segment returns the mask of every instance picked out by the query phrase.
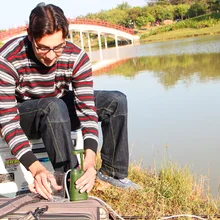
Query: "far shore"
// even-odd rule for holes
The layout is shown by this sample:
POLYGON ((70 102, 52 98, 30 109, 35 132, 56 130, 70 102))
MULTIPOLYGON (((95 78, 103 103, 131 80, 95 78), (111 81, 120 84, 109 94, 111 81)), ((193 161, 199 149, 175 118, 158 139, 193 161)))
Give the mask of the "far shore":
MULTIPOLYGON (((188 28, 176 30, 171 31, 158 34, 149 36, 145 38, 141 39, 140 38, 140 43, 154 42, 161 41, 177 39, 187 38, 203 36, 210 35, 220 35, 220 24, 207 28, 196 29, 188 28)), ((147 33, 147 31, 143 32, 139 32, 140 37, 142 34, 149 33, 149 29, 147 33)))
MULTIPOLYGON (((212 35, 220 35, 220 25, 210 28, 205 28, 197 30, 191 29, 185 29, 177 30, 169 32, 163 33, 156 35, 150 36, 144 39, 140 40, 140 44, 148 43, 152 43, 157 42, 166 41, 178 39, 183 39, 188 38, 205 36, 212 35)), ((96 62, 93 65, 92 63, 92 68, 94 73, 99 72, 103 69, 103 70, 109 66, 118 62, 120 61, 116 59, 113 59, 109 60, 104 60, 96 62)), ((113 47, 111 47, 107 49, 111 49, 113 47)), ((120 46, 123 47, 128 45, 123 45, 125 46, 120 46)))

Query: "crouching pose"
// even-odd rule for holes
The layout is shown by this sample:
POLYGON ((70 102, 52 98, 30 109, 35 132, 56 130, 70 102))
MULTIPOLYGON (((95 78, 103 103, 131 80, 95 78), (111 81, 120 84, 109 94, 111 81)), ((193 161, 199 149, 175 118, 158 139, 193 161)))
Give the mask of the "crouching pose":
POLYGON ((27 36, 15 38, 4 44, 0 49, 0 127, 3 137, 11 149, 12 154, 31 172, 34 178, 34 182, 30 187, 30 191, 39 193, 46 198, 51 198, 51 190, 48 184, 49 172, 37 159, 32 150, 29 139, 42 138, 45 147, 55 170, 66 171, 71 168, 78 166, 77 158, 71 153, 74 148, 71 138, 71 131, 81 128, 83 136, 85 155, 84 165, 85 173, 76 183, 81 192, 89 191, 93 188, 96 177, 120 187, 136 187, 138 186, 126 178, 128 173, 127 106, 127 101, 125 95, 116 91, 93 91, 92 69, 88 55, 81 49, 72 43, 65 40, 68 34, 68 22, 61 8, 51 4, 40 4, 31 11, 27 36), (97 175, 95 168, 95 160, 98 144, 98 120, 102 121, 103 145, 101 152, 102 166, 97 175), (73 90, 68 90, 71 84, 73 90))

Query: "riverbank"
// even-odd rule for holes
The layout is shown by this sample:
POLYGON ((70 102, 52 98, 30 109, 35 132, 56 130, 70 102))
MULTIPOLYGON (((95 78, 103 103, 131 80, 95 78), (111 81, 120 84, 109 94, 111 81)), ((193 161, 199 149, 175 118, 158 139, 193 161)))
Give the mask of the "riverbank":
MULTIPOLYGON (((142 168, 140 164, 131 163, 129 167, 129 178, 143 187, 141 190, 120 189, 102 181, 97 180, 94 188, 91 193, 92 196, 98 197, 107 203, 115 211, 126 219, 161 219, 166 216, 178 215, 179 214, 188 216, 191 215, 199 216, 205 218, 213 219, 219 215, 220 211, 218 207, 219 201, 214 200, 210 194, 208 185, 203 178, 196 178, 187 167, 182 168, 177 165, 172 163, 169 161, 164 161, 161 170, 158 170, 154 167, 147 169, 142 168)), ((97 169, 100 167, 101 161, 99 156, 98 161, 97 169)))
MULTIPOLYGON (((187 28, 169 31, 170 32, 164 32, 153 35, 146 37, 142 37, 140 41, 140 43, 151 42, 163 41, 168 40, 185 38, 202 36, 209 35, 220 35, 220 24, 218 24, 212 27, 200 28, 202 29, 187 28)), ((148 30, 139 32, 139 37, 143 36, 147 34, 151 31, 156 31, 156 29, 148 30)))

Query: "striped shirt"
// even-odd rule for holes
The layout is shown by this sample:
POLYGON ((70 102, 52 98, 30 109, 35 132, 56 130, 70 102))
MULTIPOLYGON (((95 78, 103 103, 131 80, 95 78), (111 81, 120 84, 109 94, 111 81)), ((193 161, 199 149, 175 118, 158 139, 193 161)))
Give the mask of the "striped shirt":
POLYGON ((17 98, 20 100, 24 100, 37 99, 49 97, 55 97, 60 98, 69 90, 70 84, 75 95, 76 112, 81 124, 81 127, 84 140, 84 148, 87 149, 97 150, 98 142, 98 126, 96 110, 94 103, 93 86, 91 63, 87 54, 75 45, 69 42, 66 43, 66 46, 63 52, 54 65, 50 67, 46 67, 35 58, 31 43, 26 36, 24 37, 15 38, 4 44, 0 49, 0 128, 3 136, 8 145, 11 149, 12 154, 19 160, 22 158, 21 163, 24 158, 28 159, 27 155, 33 154, 31 149, 31 145, 28 139, 24 133, 20 125, 20 117, 17 105, 17 98))

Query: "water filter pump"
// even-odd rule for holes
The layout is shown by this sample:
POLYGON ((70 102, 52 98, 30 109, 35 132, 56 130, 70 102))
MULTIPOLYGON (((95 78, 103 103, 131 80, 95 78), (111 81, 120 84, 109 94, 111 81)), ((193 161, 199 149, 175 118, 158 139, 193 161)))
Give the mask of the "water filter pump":
POLYGON ((72 152, 74 155, 79 154, 80 154, 80 169, 74 168, 71 169, 70 178, 70 201, 88 200, 88 194, 85 192, 81 193, 80 191, 81 190, 76 188, 76 182, 84 173, 84 164, 83 157, 84 151, 83 149, 79 149, 77 150, 73 150, 72 152))

